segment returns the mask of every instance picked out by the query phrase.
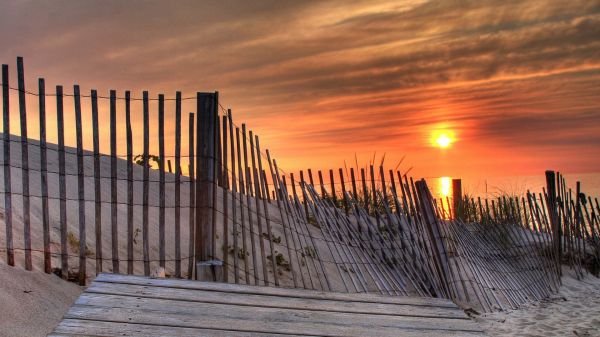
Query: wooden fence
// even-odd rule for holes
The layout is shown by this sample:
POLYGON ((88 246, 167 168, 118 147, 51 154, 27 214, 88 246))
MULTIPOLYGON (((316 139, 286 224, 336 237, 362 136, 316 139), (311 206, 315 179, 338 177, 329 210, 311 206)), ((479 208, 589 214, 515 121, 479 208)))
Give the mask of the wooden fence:
POLYGON ((327 185, 322 171, 301 171, 297 174, 283 172, 268 150, 262 150, 259 137, 245 126, 234 123, 232 111, 222 108, 217 93, 201 93, 187 98, 177 91, 174 98, 150 97, 146 91, 137 99, 128 90, 121 97, 112 89, 106 97, 93 90, 85 96, 75 84, 72 94, 65 94, 61 85, 52 94, 46 93, 44 79, 40 79, 35 93, 25 89, 23 59, 17 59, 18 86, 10 87, 7 64, 2 67, 3 109, 3 187, 5 234, 6 260, 9 265, 22 264, 29 270, 40 264, 45 271, 76 279, 81 285, 101 271, 147 275, 162 266, 170 277, 193 278, 196 266, 201 266, 200 278, 234 283, 314 289, 326 291, 443 297, 485 311, 518 306, 531 299, 541 299, 559 289, 562 262, 566 262, 582 276, 586 267, 596 274, 600 252, 598 225, 600 207, 582 194, 578 182, 575 199, 560 175, 547 171, 547 189, 538 195, 529 192, 524 196, 507 196, 494 200, 476 200, 461 196, 444 200, 433 198, 424 180, 415 181, 395 170, 386 170, 384 166, 329 170, 327 185), (39 140, 29 139, 27 131, 27 97, 36 97, 39 120, 39 140), (65 102, 72 99, 75 128, 76 148, 65 146, 65 102), (109 104, 110 155, 100 152, 102 101, 109 104), (57 145, 47 143, 47 97, 55 98, 57 145), (10 94, 18 95, 20 136, 10 135, 10 94), (188 140, 182 139, 182 102, 195 102, 196 113, 188 113, 188 140), (158 156, 150 154, 151 111, 156 111, 158 156), (134 156, 136 121, 140 114, 143 120, 142 133, 143 154, 134 156), (170 156, 165 148, 165 125, 174 125, 174 154, 170 156), (125 156, 121 154, 117 119, 125 110, 125 156), (91 111, 92 150, 84 150, 89 122, 83 119, 86 111, 91 111), (133 102, 141 102, 141 109, 132 109, 133 102))

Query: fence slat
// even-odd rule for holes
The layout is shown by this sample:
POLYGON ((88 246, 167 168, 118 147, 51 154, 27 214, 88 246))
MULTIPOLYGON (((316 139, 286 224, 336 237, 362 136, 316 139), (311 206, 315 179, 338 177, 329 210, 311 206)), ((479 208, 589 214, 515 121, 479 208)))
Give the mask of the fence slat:
POLYGON ((265 285, 269 286, 269 281, 264 242, 262 222, 262 216, 260 208, 260 199, 264 198, 261 194, 261 190, 259 182, 259 176, 256 167, 256 160, 254 144, 254 139, 253 132, 249 130, 249 136, 251 156, 251 160, 255 194, 255 205, 257 221, 258 233, 259 246, 261 251, 261 260, 263 272, 263 276, 265 285))
POLYGON ((180 209, 180 195, 181 173, 181 99, 181 92, 177 91, 176 94, 175 124, 175 199, 175 271, 175 277, 180 278, 181 276, 181 246, 180 242, 181 238, 180 209))
POLYGON ((43 240, 44 250, 44 269, 46 273, 51 273, 52 268, 51 265, 50 237, 49 215, 48 202, 48 189, 47 166, 47 155, 46 132, 46 116, 45 93, 45 82, 43 78, 40 78, 38 82, 39 86, 39 110, 40 132, 40 167, 41 185, 42 207, 43 240))
POLYGON ((352 196, 353 198, 358 200, 358 198, 356 182, 354 168, 350 168, 351 181, 352 187, 352 191, 353 195, 352 196))
MULTIPOLYGON (((232 196, 231 198, 232 202, 233 244, 234 268, 234 282, 239 285, 239 257, 237 219, 236 215, 237 211, 236 203, 237 187, 236 179, 235 150, 233 127, 232 113, 230 109, 228 109, 228 115, 229 135, 231 146, 231 192, 232 196)), ((226 248, 229 250, 229 247, 226 248)))
POLYGON ((86 256, 87 252, 86 235, 85 202, 84 168, 83 155, 83 146, 82 125, 80 89, 78 85, 74 85, 74 102, 76 126, 77 159, 78 185, 79 235, 79 275, 78 277, 79 285, 85 286, 86 282, 86 256))
POLYGON ((340 183, 341 185, 343 200, 344 209, 347 217, 349 214, 349 208, 348 206, 349 204, 346 192, 345 182, 344 175, 342 168, 339 168, 340 183))
POLYGON ((335 189, 335 186, 334 173, 332 169, 329 170, 331 189, 331 195, 334 205, 337 204, 337 197, 335 189))
POLYGON ((94 172, 94 177, 95 209, 94 213, 95 217, 95 234, 96 268, 96 274, 101 273, 103 269, 102 236, 102 205, 101 180, 100 176, 101 170, 100 162, 99 141, 98 105, 97 90, 91 90, 92 121, 93 135, 94 172))
POLYGON ((251 201, 252 191, 252 183, 250 174, 248 154, 247 151, 247 140, 246 125, 242 124, 243 149, 246 187, 246 197, 248 216, 248 223, 250 240, 251 244, 253 265, 254 281, 255 285, 259 285, 259 274, 258 268, 256 247, 255 243, 255 239, 253 233, 257 233, 254 229, 253 222, 251 201))
POLYGON ((21 129, 21 168, 22 173, 23 217, 24 240, 25 260, 25 270, 32 270, 31 244, 30 225, 30 208, 29 185, 29 171, 28 148, 27 118, 26 105, 23 58, 18 56, 17 61, 19 100, 20 123, 21 129))
POLYGON ((273 236, 272 231, 269 210, 269 206, 264 194, 269 195, 268 190, 266 174, 263 169, 262 164, 262 158, 260 148, 259 136, 255 136, 255 141, 258 164, 258 168, 260 176, 259 182, 263 197, 263 205, 265 216, 265 220, 267 228, 267 234, 269 238, 269 245, 271 256, 271 260, 273 271, 274 282, 276 286, 279 286, 278 269, 274 247, 273 242, 273 236))
MULTIPOLYGON (((297 271, 301 272, 300 260, 293 236, 293 233, 290 233, 292 240, 290 241, 288 234, 289 221, 288 214, 284 207, 282 207, 282 190, 278 187, 279 183, 278 174, 276 176, 273 166, 268 148, 266 154, 272 181, 274 186, 274 191, 277 192, 274 199, 277 203, 277 207, 278 207, 285 240, 285 246, 287 246, 288 256, 290 260, 290 270, 294 287, 298 288, 298 282, 295 273, 292 251, 294 251, 297 259, 297 271), (286 218, 288 219, 287 224, 286 223, 286 218)), ((307 288, 304 282, 304 277, 301 273, 302 286, 306 289, 307 288)))
POLYGON ((216 156, 215 151, 215 115, 216 95, 211 93, 197 93, 197 140, 196 155, 198 159, 198 164, 196 167, 196 177, 197 181, 196 194, 196 218, 197 222, 196 231, 196 262, 207 261, 214 258, 213 208, 214 204, 215 167, 216 156))
POLYGON ((159 160, 159 259, 160 267, 166 268, 165 256, 166 254, 165 239, 165 164, 164 125, 164 95, 159 93, 158 100, 158 114, 159 160))
POLYGON ((110 142, 111 192, 111 217, 112 257, 113 273, 119 273, 118 227, 118 200, 117 171, 117 141, 116 118, 116 91, 111 89, 110 94, 110 142))
POLYGON ((227 284, 229 277, 229 253, 228 255, 229 239, 228 214, 228 191, 229 187, 228 166, 228 155, 227 119, 227 115, 222 115, 222 131, 223 153, 222 157, 223 173, 222 189, 223 205, 223 243, 222 247, 223 261, 224 266, 223 267, 224 280, 227 284))
POLYGON ((221 145, 220 126, 219 114, 218 112, 219 106, 218 97, 219 93, 215 91, 214 96, 211 119, 214 124, 212 132, 214 135, 213 141, 211 145, 213 147, 214 159, 211 164, 213 167, 213 177, 212 192, 210 203, 210 207, 212 208, 212 223, 210 237, 211 259, 217 259, 216 249, 217 223, 217 209, 216 205, 217 199, 218 187, 222 185, 221 145))
POLYGON ((68 257, 67 234, 68 229, 67 224, 66 197, 65 157, 64 134, 64 123, 63 100, 63 86, 57 86, 56 89, 57 115, 58 150, 59 172, 59 208, 60 212, 61 258, 61 277, 66 280, 68 277, 68 257))
MULTIPOLYGON (((245 276, 245 283, 249 284, 250 275, 249 271, 248 258, 248 252, 246 236, 246 230, 244 214, 244 204, 243 195, 245 194, 244 173, 242 169, 241 151, 240 138, 241 140, 239 127, 236 127, 236 144, 238 168, 239 185, 240 193, 240 213, 242 233, 242 255, 244 260, 245 276)), ((236 254, 240 254, 237 251, 236 254)))
POLYGON ((300 185, 302 189, 303 200, 302 201, 304 207, 304 211, 306 219, 308 219, 309 218, 308 201, 307 195, 303 187, 305 184, 304 174, 303 170, 300 170, 300 185))
POLYGON ((149 194, 149 129, 149 101, 148 92, 144 90, 143 95, 143 155, 142 159, 143 169, 143 199, 142 203, 143 205, 142 224, 143 246, 144 273, 146 276, 150 275, 149 244, 149 226, 148 222, 149 212, 148 206, 149 194))
POLYGON ((10 159, 11 157, 10 130, 9 79, 9 72, 8 65, 4 64, 2 66, 2 85, 3 107, 3 134, 4 172, 5 213, 6 239, 7 264, 14 267, 14 249, 13 242, 12 219, 12 211, 11 172, 10 159))
POLYGON ((192 279, 193 275, 195 256, 194 252, 195 224, 195 188, 194 175, 195 171, 194 162, 194 153, 195 155, 194 146, 194 113, 190 111, 189 116, 188 132, 189 131, 188 139, 189 143, 188 145, 189 161, 188 165, 189 185, 189 223, 188 262, 188 278, 192 279))
POLYGON ((325 198, 326 196, 326 192, 324 184, 323 175, 322 177, 322 173, 319 169, 318 174, 319 181, 321 193, 321 198, 325 198))
POLYGON ((133 176, 133 147, 131 119, 131 100, 130 91, 126 91, 125 94, 126 128, 127 158, 127 274, 133 274, 134 270, 134 256, 133 247, 134 241, 133 214, 134 193, 133 176))

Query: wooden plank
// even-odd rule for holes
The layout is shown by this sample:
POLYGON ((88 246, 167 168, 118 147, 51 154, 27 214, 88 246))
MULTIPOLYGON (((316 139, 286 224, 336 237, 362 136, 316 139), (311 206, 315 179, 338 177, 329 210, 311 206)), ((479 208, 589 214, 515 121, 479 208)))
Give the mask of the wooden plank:
POLYGON ((189 213, 188 218, 189 222, 188 255, 188 280, 193 277, 194 264, 195 260, 194 256, 195 220, 195 183, 194 174, 195 170, 194 165, 194 133, 194 112, 189 112, 188 131, 188 158, 189 162, 188 165, 189 187, 189 213))
POLYGON ((45 93, 45 82, 43 78, 40 78, 38 82, 39 86, 39 110, 40 132, 40 165, 41 187, 42 211, 43 244, 44 246, 44 271, 49 274, 52 270, 51 261, 50 238, 49 212, 48 205, 48 189, 47 166, 47 155, 46 132, 46 116, 45 93))
POLYGON ((351 301, 346 301, 324 298, 301 298, 295 297, 240 293, 208 290, 190 289, 156 286, 144 286, 115 283, 94 282, 91 286, 86 289, 86 293, 101 294, 177 300, 198 303, 207 303, 243 306, 253 306, 286 309, 295 309, 347 313, 359 313, 376 315, 422 317, 466 319, 464 313, 457 308, 384 303, 351 301))
POLYGON ((131 101, 130 91, 126 91, 125 94, 126 128, 127 158, 127 274, 133 274, 134 266, 134 251, 133 246, 134 242, 133 214, 134 198, 133 169, 133 145, 132 136, 131 113, 130 109, 131 101))
POLYGON ((268 333, 307 333, 315 335, 350 336, 398 336, 399 334, 413 336, 427 336, 443 334, 447 336, 464 336, 481 335, 481 331, 463 324, 437 326, 428 323, 433 318, 421 318, 403 319, 399 316, 393 317, 358 314, 331 313, 265 308, 255 308, 251 311, 237 309, 232 306, 205 304, 200 307, 197 305, 178 301, 137 299, 135 302, 123 300, 123 298, 106 295, 95 297, 84 293, 64 317, 70 319, 108 320, 112 321, 202 328, 226 328, 230 330, 247 330, 268 333))
POLYGON ((180 245, 181 237, 180 201, 181 167, 181 92, 177 91, 176 94, 175 123, 175 191, 174 189, 175 197, 175 208, 174 212, 175 230, 175 278, 181 278, 181 243, 180 245))
POLYGON ((99 144, 99 132, 98 109, 98 99, 96 90, 91 90, 92 122, 93 141, 94 169, 94 203, 95 207, 94 211, 95 223, 95 244, 96 266, 96 274, 102 273, 103 267, 102 238, 102 199, 100 153, 99 144))
POLYGON ((119 273, 119 257, 118 234, 118 203, 117 168, 118 163, 117 158, 117 140, 116 117, 116 91, 111 89, 110 94, 110 144, 111 190, 111 236, 112 254, 111 254, 113 270, 114 273, 119 273))
MULTIPOLYGON (((421 316, 410 315, 410 307, 403 308, 406 315, 393 313, 389 307, 384 313, 374 313, 376 305, 364 303, 360 309, 353 311, 345 311, 336 309, 337 302, 321 305, 320 310, 316 310, 308 304, 300 300, 279 302, 279 298, 270 298, 271 302, 260 301, 250 299, 246 296, 235 296, 234 303, 223 303, 214 298, 206 301, 196 301, 141 295, 120 295, 116 294, 84 292, 75 302, 74 308, 83 306, 96 307, 108 307, 114 310, 140 308, 144 312, 163 312, 165 316, 185 314, 187 316, 198 316, 219 317, 224 315, 232 319, 236 318, 247 321, 259 320, 263 317, 274 317, 273 321, 310 324, 315 323, 325 323, 333 325, 360 326, 409 328, 414 329, 452 331, 460 330, 465 331, 477 331, 474 323, 466 318, 463 312, 462 318, 450 317, 439 317, 432 314, 421 316), (283 307, 284 303, 289 303, 293 307, 283 307), (373 306, 373 310, 368 309, 373 306)), ((313 301, 309 303, 319 306, 320 301, 313 301)))
POLYGON ((52 337, 82 337, 97 336, 101 337, 112 336, 121 336, 125 333, 130 337, 165 336, 192 337, 196 337, 200 336, 207 337, 231 337, 233 333, 237 337, 259 337, 282 336, 290 336, 290 335, 241 331, 233 331, 225 328, 219 329, 211 329, 171 326, 162 326, 154 324, 136 324, 106 321, 96 321, 72 319, 65 319, 55 328, 54 332, 47 336, 52 337))
POLYGON ((74 102, 76 126, 77 159, 78 185, 78 208, 79 212, 78 216, 79 224, 79 272, 78 279, 79 285, 85 286, 86 282, 86 253, 87 247, 86 242, 85 195, 84 173, 83 150, 82 119, 81 114, 81 104, 80 89, 78 85, 74 85, 74 102))
POLYGON ((158 138, 159 144, 159 244, 159 261, 160 267, 165 268, 166 266, 165 227, 165 155, 164 132, 164 95, 159 93, 158 100, 158 138))
POLYGON ((149 242, 149 174, 149 117, 149 102, 148 91, 144 91, 143 94, 143 198, 142 228, 143 242, 143 249, 144 271, 144 275, 150 275, 149 242))
POLYGON ((4 216, 6 232, 6 242, 7 264, 10 266, 14 266, 14 249, 12 223, 12 213, 11 170, 10 161, 11 157, 10 124, 10 113, 9 76, 9 72, 8 65, 4 64, 2 66, 2 85, 3 107, 3 137, 4 171, 4 207, 4 216))
POLYGON ((58 151, 59 173, 59 201, 61 248, 61 277, 66 280, 68 277, 68 257, 67 234, 68 229, 67 224, 66 197, 65 153, 64 136, 63 86, 56 86, 57 117, 58 151))
POLYGON ((25 270, 32 270, 31 241, 30 225, 31 227, 30 214, 29 178, 29 165, 27 124, 26 97, 24 75, 23 58, 18 56, 17 61, 19 104, 20 119, 21 135, 21 164, 22 178, 23 218, 24 243, 25 261, 25 270))
POLYGON ((356 294, 338 293, 299 289, 270 287, 259 287, 248 285, 242 285, 219 283, 202 282, 185 280, 163 279, 152 279, 140 276, 101 273, 93 282, 118 283, 145 286, 151 286, 170 287, 184 289, 192 289, 243 294, 251 294, 273 296, 280 296, 305 299, 321 299, 356 302, 411 305, 420 306, 449 308, 459 310, 457 306, 448 299, 438 298, 429 298, 398 296, 382 296, 371 294, 356 294))

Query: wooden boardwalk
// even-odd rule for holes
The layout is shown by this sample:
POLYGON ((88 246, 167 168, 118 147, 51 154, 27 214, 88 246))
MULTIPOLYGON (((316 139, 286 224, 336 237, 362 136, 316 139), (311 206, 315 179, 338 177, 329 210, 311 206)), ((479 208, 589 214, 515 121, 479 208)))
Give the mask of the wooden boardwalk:
POLYGON ((293 289, 262 287, 168 279, 153 279, 145 277, 110 274, 100 274, 74 304, 50 336, 240 336, 484 336, 483 332, 453 303, 444 299, 405 297, 385 297, 376 295, 331 293, 293 289))

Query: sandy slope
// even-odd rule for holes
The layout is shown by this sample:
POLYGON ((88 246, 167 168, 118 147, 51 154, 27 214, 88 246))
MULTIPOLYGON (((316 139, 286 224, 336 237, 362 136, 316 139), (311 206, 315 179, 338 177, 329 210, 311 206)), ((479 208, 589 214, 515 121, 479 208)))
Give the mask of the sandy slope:
POLYGON ((81 293, 82 288, 73 283, 64 281, 53 274, 46 274, 42 271, 36 270, 29 272, 19 267, 11 267, 0 261, 0 301, 2 308, 0 315, 0 337, 31 336, 46 336, 60 320, 69 307, 81 293))
POLYGON ((600 336, 600 279, 590 275, 580 281, 574 278, 567 268, 563 268, 564 272, 563 283, 559 293, 544 301, 531 303, 518 310, 485 314, 476 319, 487 331, 490 336, 600 336))
MULTIPOLYGON (((12 135, 11 152, 13 207, 13 229, 16 265, 24 266, 23 241, 23 205, 21 195, 21 153, 20 138, 12 135)), ((47 152, 50 228, 52 259, 52 267, 60 267, 60 246, 59 209, 58 160, 57 146, 49 143, 47 152)), ((101 156, 102 239, 103 271, 112 273, 110 181, 110 157, 101 156)), ((87 264, 88 283, 95 277, 95 255, 96 247, 95 236, 93 158, 87 151, 84 158, 87 238, 86 242, 89 249, 87 264)), ((66 147, 67 222, 68 232, 78 239, 79 231, 77 160, 74 148, 66 147)), ((117 196, 119 204, 117 208, 120 272, 126 272, 127 212, 127 160, 117 159, 118 191, 117 196)), ((159 251, 159 208, 159 175, 157 170, 150 170, 149 199, 149 250, 152 271, 158 267, 159 251)), ((274 243, 276 252, 283 254, 285 261, 292 261, 295 267, 302 263, 310 269, 310 275, 303 269, 308 288, 321 288, 321 282, 315 278, 317 267, 310 261, 300 261, 293 253, 291 258, 288 253, 280 213, 276 203, 272 202, 269 206, 273 237, 282 238, 281 243, 274 243), (309 277, 315 283, 309 284, 309 277)), ((135 234, 134 249, 134 274, 143 275, 142 250, 142 166, 134 165, 134 196, 133 221, 135 234)), ((173 275, 175 268, 174 189, 174 175, 166 173, 166 210, 165 214, 166 268, 167 274, 173 275)), ((31 197, 31 235, 33 264, 39 268, 43 266, 43 241, 41 203, 40 197, 31 197)), ((189 218, 189 180, 182 176, 181 189, 181 250, 183 275, 187 277, 189 218)), ((38 141, 29 139, 29 154, 30 176, 30 195, 40 196, 40 150, 38 141)), ((312 242, 307 236, 303 236, 301 244, 291 246, 299 251, 315 246, 325 261, 333 261, 337 258, 323 240, 321 231, 312 225, 300 231, 309 230, 316 241, 312 242)), ((333 263, 324 263, 332 288, 339 291, 346 290, 339 276, 339 271, 333 263)), ((223 192, 218 190, 217 237, 223 238, 223 192)), ((78 269, 78 245, 69 244, 69 271, 75 273, 78 269)), ((256 221, 256 207, 254 198, 249 198, 253 216, 253 231, 257 251, 261 236, 256 221)), ((3 220, 0 229, 0 260, 6 261, 6 242, 3 220)), ((293 286, 290 271, 281 270, 280 281, 282 286, 293 286)), ((253 259, 249 256, 250 284, 254 284, 253 259)), ((260 284, 264 284, 261 259, 257 257, 260 284)), ((0 220, 4 212, 4 194, 0 194, 0 220)), ((237 222, 239 227, 242 219, 237 195, 237 222)), ((231 194, 228 192, 229 224, 231 229, 231 194)), ((0 192, 4 189, 3 170, 0 168, 0 192)), ((247 200, 244 195, 244 216, 248 222, 247 200)), ((229 230, 229 246, 233 246, 233 229, 229 230)), ((267 268, 272 283, 273 271, 269 262, 267 268)), ((222 245, 219 244, 217 255, 222 260, 222 245)), ((269 255, 268 240, 264 240, 267 251, 265 255, 269 255)), ((230 280, 234 279, 232 268, 229 268, 230 280)), ((229 255, 230 263, 234 264, 232 251, 229 255)), ((252 243, 247 235, 248 252, 252 243)), ((267 231, 264 219, 262 234, 267 231)), ((243 271, 240 282, 246 283, 243 271)), ((4 144, 0 141, 0 154, 4 144)), ((239 242, 240 249, 242 244, 240 235, 239 242)), ((296 278, 302 279, 298 272, 296 278)))

